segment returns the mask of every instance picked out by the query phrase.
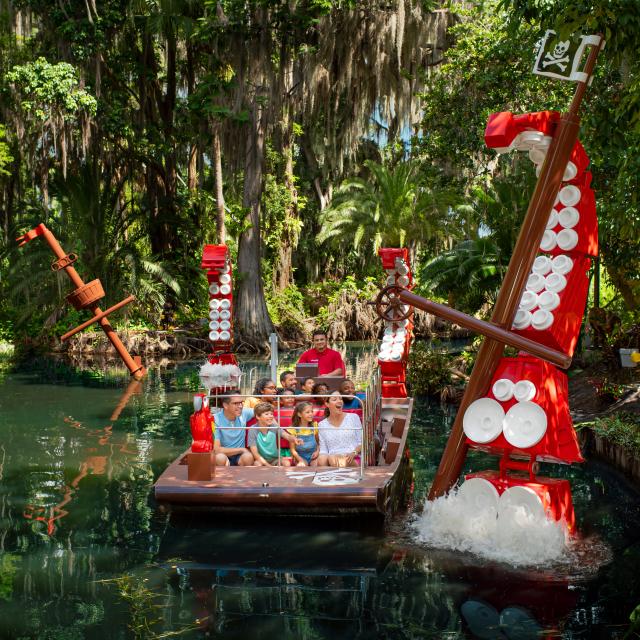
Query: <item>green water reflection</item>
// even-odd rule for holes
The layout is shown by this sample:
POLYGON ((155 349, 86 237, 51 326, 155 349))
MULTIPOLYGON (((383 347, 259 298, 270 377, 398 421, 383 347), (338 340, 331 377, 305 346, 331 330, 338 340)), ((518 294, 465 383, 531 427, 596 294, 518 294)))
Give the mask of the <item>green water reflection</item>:
MULTIPOLYGON (((47 639, 161 637, 173 632, 183 637, 270 638, 543 638, 619 638, 630 612, 640 599, 639 499, 618 477, 596 463, 570 469, 554 467, 549 472, 572 478, 578 521, 585 538, 577 566, 521 571, 462 554, 423 548, 414 543, 410 528, 411 515, 394 520, 382 531, 366 523, 272 519, 229 521, 228 516, 170 518, 155 507, 152 495, 153 480, 190 440, 188 425, 192 391, 197 388, 197 363, 185 363, 150 372, 139 393, 133 394, 117 419, 112 418, 130 381, 122 370, 80 371, 58 362, 48 361, 6 372, 0 380, 0 637, 47 639), (607 549, 614 551, 611 563, 597 566, 607 549), (491 620, 502 613, 500 627, 491 620)), ((416 474, 414 509, 419 509, 440 457, 452 417, 437 406, 420 401, 409 441, 416 474)), ((370 345, 349 347, 349 364, 355 377, 364 378, 375 353, 370 345)), ((267 362, 255 361, 243 366, 254 378, 267 374, 267 362)), ((471 455, 468 469, 492 466, 491 458, 471 455)))

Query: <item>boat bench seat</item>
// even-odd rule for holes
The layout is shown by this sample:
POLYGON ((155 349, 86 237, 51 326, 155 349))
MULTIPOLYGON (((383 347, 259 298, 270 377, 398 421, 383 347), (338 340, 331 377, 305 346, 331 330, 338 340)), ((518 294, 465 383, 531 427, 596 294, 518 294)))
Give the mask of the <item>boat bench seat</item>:
POLYGON ((383 440, 382 447, 378 464, 392 464, 396 459, 402 440, 403 433, 406 425, 406 416, 400 415, 394 415, 392 420, 388 419, 382 420, 381 424, 383 440))

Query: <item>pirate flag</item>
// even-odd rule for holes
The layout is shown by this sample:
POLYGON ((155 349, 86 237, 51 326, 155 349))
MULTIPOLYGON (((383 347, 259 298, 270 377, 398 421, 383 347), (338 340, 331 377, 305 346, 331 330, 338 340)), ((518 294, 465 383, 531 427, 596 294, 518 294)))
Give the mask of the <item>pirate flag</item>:
POLYGON ((547 76, 564 80, 580 82, 586 82, 589 77, 580 69, 586 48, 590 46, 603 47, 605 42, 600 35, 581 35, 578 40, 569 36, 565 38, 559 37, 554 30, 547 30, 542 39, 538 42, 536 59, 533 69, 534 74, 547 76))

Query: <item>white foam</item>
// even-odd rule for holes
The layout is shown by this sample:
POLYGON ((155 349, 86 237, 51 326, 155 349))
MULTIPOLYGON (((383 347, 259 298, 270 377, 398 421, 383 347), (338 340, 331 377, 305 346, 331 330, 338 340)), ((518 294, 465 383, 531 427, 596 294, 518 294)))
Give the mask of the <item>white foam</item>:
POLYGON ((241 370, 235 365, 226 365, 214 364, 207 362, 201 366, 199 373, 200 380, 203 386, 210 391, 214 387, 222 388, 237 387, 242 375, 241 370))
POLYGON ((523 506, 503 510, 499 518, 490 510, 484 513, 472 513, 472 509, 455 490, 448 495, 426 503, 423 513, 417 517, 413 525, 417 539, 432 546, 473 553, 482 557, 519 566, 545 565, 565 559, 569 552, 569 539, 562 524, 532 513, 523 506))

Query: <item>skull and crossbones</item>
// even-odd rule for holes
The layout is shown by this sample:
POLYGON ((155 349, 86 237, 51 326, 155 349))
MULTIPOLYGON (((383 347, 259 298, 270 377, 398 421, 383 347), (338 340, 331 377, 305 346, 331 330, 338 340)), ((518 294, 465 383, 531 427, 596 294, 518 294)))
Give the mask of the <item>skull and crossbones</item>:
POLYGON ((547 52, 543 61, 542 62, 542 67, 546 68, 551 65, 557 65, 562 72, 564 72, 567 65, 562 63, 569 63, 570 57, 565 55, 571 43, 568 40, 559 42, 554 48, 552 52, 547 52))

